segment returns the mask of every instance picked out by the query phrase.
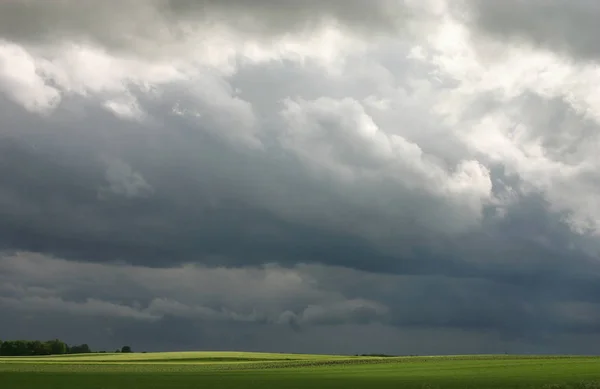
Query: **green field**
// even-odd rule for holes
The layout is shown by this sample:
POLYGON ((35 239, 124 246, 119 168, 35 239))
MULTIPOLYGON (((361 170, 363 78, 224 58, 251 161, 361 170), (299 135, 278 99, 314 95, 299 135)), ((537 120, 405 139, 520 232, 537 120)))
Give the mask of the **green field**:
POLYGON ((0 388, 14 389, 27 388, 61 389, 80 388, 90 389, 215 388, 389 388, 471 388, 475 389, 496 388, 575 388, 600 389, 600 357, 509 356, 395 357, 361 357, 314 355, 214 352, 183 352, 173 353, 94 354, 33 357, 0 357, 0 388))

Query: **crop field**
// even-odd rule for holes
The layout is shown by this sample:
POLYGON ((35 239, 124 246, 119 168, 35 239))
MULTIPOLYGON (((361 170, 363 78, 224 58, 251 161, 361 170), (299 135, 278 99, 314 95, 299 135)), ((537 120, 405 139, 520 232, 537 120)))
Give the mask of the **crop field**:
POLYGON ((461 356, 439 357, 375 357, 219 352, 183 352, 171 353, 94 354, 30 357, 0 357, 0 389, 58 389, 83 388, 87 389, 220 388, 311 388, 413 388, 424 389, 437 388, 484 389, 489 388, 600 389, 600 358, 580 356, 561 357, 555 356, 461 356))

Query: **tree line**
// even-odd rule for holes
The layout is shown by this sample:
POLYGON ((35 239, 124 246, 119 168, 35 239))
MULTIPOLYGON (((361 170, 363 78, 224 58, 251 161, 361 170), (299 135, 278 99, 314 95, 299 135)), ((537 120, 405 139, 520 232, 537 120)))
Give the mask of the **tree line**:
MULTIPOLYGON (((4 341, 0 340, 0 356, 25 356, 48 355, 75 354, 93 353, 88 344, 74 345, 70 345, 58 339, 45 341, 35 340, 8 340, 4 341)), ((132 352, 131 346, 124 346, 120 349, 114 351, 127 353, 132 352)))

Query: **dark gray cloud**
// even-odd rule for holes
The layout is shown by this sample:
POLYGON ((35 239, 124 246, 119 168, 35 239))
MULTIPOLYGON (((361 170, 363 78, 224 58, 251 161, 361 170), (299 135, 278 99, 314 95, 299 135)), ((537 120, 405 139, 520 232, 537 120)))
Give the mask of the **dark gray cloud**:
MULTIPOLYGON (((408 353, 441 352, 490 352, 547 350, 551 352, 563 352, 556 337, 596 336, 600 301, 583 302, 580 297, 564 291, 578 289, 581 279, 564 276, 559 280, 563 291, 552 291, 552 285, 501 282, 485 278, 371 273, 338 267, 303 265, 285 268, 276 265, 236 268, 193 266, 153 269, 147 267, 82 263, 50 258, 30 253, 21 253, 16 255, 4 255, 0 263, 2 278, 0 303, 5 311, 14 312, 14 320, 28 321, 29 331, 36 332, 38 326, 59 321, 56 314, 77 324, 95 320, 89 331, 91 339, 103 347, 112 347, 124 342, 151 349, 185 349, 202 348, 286 351, 316 350, 334 352, 361 352, 365 348, 378 352, 408 353), (412 332, 423 342, 437 334, 456 334, 447 347, 406 347, 412 332), (373 342, 347 342, 346 329, 352 333, 373 331, 373 342), (320 346, 314 343, 314 336, 332 327, 339 332, 320 346), (277 335, 273 341, 265 340, 267 331, 277 335), (310 342, 302 348, 296 343, 300 338, 310 342), (170 336, 153 336, 169 329, 170 336)), ((73 333, 57 330, 73 342, 85 337, 87 331, 78 330, 73 333)), ((4 323, 8 336, 20 334, 23 328, 4 323)), ((577 352, 592 353, 593 349, 580 344, 577 352)))
MULTIPOLYGON (((582 252, 564 249, 578 239, 538 198, 522 198, 502 219, 486 218, 481 230, 457 236, 429 235, 415 224, 404 233, 414 238, 397 251, 328 227, 288 217, 255 201, 252 190, 239 181, 249 175, 260 182, 262 174, 278 174, 278 185, 290 185, 299 195, 320 188, 305 171, 242 153, 215 138, 171 128, 168 135, 155 127, 144 128, 146 139, 156 137, 160 142, 139 145, 140 131, 135 124, 116 136, 91 127, 83 130, 65 119, 54 129, 44 125, 5 131, 1 165, 4 170, 2 221, 5 251, 35 251, 91 264, 84 264, 27 254, 10 256, 0 272, 4 277, 0 305, 21 317, 46 318, 58 313, 81 320, 91 316, 105 322, 107 331, 93 337, 100 345, 121 343, 127 339, 144 347, 166 348, 209 347, 302 350, 283 340, 283 336, 308 336, 311 327, 364 325, 375 322, 401 332, 425 329, 432 331, 488 331, 500 333, 504 339, 488 349, 498 351, 511 342, 546 343, 543 334, 596 332, 593 318, 572 319, 570 312, 584 301, 595 306, 598 267, 582 252), (217 323, 243 327, 249 336, 229 339, 217 323), (153 344, 149 339, 166 328, 179 328, 177 337, 153 344), (274 326, 282 334, 281 343, 265 341, 261 333, 274 326), (276 261, 287 268, 258 271, 254 266, 276 261), (296 269, 303 262, 344 268, 296 269), (199 263, 210 267, 197 270, 176 267, 186 263, 199 263), (110 154, 120 169, 112 170, 105 157, 110 154), (103 264, 116 262, 136 265, 123 268, 103 264), (43 139, 43 131, 65 134, 43 139), (160 155, 149 151, 153 144, 160 144, 160 155), (183 135, 193 150, 175 139, 183 135), (219 271, 211 266, 237 266, 219 271), (545 238, 552 246, 541 244, 537 237, 545 238), (282 173, 287 172, 292 179, 287 184, 282 173), (216 299, 203 301, 203 297, 216 295, 216 299), (201 334, 216 330, 219 336, 201 334), (186 279, 192 273, 199 278, 186 279)), ((90 111, 107 125, 120 121, 101 112, 90 111)), ((351 352, 330 343, 331 350, 351 352)), ((72 336, 74 342, 85 335, 72 336)), ((458 349, 474 350, 474 345, 458 349)), ((293 205, 294 197, 285 198, 293 205)))
POLYGON ((540 47, 586 60, 597 60, 600 53, 600 45, 595 37, 600 33, 600 29, 596 21, 600 13, 600 4, 593 0, 577 0, 573 1, 557 0, 536 0, 532 1, 520 0, 496 1, 474 0, 468 0, 467 4, 472 7, 474 20, 480 29, 501 39, 508 39, 518 42, 526 42, 540 47))
MULTIPOLYGON (((3 337, 59 337, 109 350, 130 342, 137 349, 229 349, 349 353, 590 352, 600 329, 599 292, 597 176, 595 101, 577 64, 563 72, 565 80, 540 77, 511 63, 497 65, 505 76, 492 75, 467 48, 474 43, 460 35, 462 24, 439 2, 304 2, 121 2, 118 13, 112 2, 12 2, 0 3, 0 305, 10 319, 0 321, 3 337), (401 34, 391 42, 386 38, 402 26, 419 29, 427 39, 401 34)), ((484 29, 488 12, 499 4, 471 3, 484 29)), ((523 52, 519 59, 537 64, 536 53, 523 52)))
POLYGON ((201 1, 141 0, 109 1, 100 3, 89 0, 78 1, 43 2, 27 1, 9 1, 0 3, 0 36, 12 41, 30 44, 49 43, 56 44, 63 41, 88 42, 130 54, 134 52, 150 56, 171 55, 196 40, 202 42, 202 35, 216 31, 222 33, 235 32, 260 39, 284 36, 291 32, 306 32, 334 23, 343 26, 348 34, 371 34, 375 31, 387 33, 402 28, 409 9, 392 0, 379 0, 368 3, 352 0, 342 2, 337 0, 296 2, 292 1, 255 1, 251 3, 237 0, 219 1, 206 0, 201 1))
MULTIPOLYGON (((389 236, 386 227, 395 229, 394 237, 403 234, 423 246, 431 240, 423 229, 431 222, 409 211, 390 218, 381 206, 370 204, 357 196, 377 196, 370 187, 367 192, 340 202, 340 189, 324 186, 322 179, 312 175, 290 156, 277 156, 263 151, 253 153, 241 152, 220 139, 198 131, 190 132, 184 123, 174 120, 172 127, 132 125, 125 127, 118 134, 105 129, 120 122, 119 119, 92 109, 89 115, 104 126, 91 125, 83 130, 61 110, 54 113, 55 118, 63 117, 57 124, 49 124, 41 117, 28 124, 30 128, 7 128, 7 141, 0 146, 6 149, 2 166, 7 178, 3 186, 4 250, 36 250, 79 260, 125 261, 130 263, 165 266, 202 259, 214 263, 259 264, 268 261, 295 263, 299 261, 340 264, 375 270, 429 267, 407 252, 405 264, 397 264, 392 254, 374 249, 362 229, 356 229, 356 222, 385 223, 383 233, 389 236), (105 163, 107 155, 128 174, 110 183, 113 165, 105 163), (413 224, 409 230, 402 227, 404 218, 425 224, 413 224), (44 133, 62 133, 63 137, 44 138, 44 133), (139 196, 132 196, 130 187, 142 191, 139 196), (10 174, 16 165, 23 174, 10 174), (133 173, 134 183, 127 183, 133 173)), ((409 193, 406 199, 420 209, 431 206, 409 193)), ((388 188, 388 198, 401 188, 388 188)))

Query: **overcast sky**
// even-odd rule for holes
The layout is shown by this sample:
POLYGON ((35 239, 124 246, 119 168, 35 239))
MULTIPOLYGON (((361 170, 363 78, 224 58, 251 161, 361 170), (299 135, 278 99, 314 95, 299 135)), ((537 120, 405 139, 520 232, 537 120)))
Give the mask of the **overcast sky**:
POLYGON ((128 343, 135 350, 240 350, 298 352, 419 354, 476 353, 597 353, 600 342, 600 30, 600 4, 594 0, 109 0, 7 0, 0 3, 0 339, 60 339, 110 350, 128 343))

